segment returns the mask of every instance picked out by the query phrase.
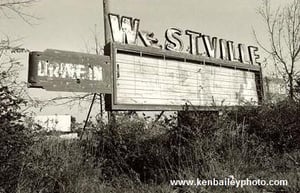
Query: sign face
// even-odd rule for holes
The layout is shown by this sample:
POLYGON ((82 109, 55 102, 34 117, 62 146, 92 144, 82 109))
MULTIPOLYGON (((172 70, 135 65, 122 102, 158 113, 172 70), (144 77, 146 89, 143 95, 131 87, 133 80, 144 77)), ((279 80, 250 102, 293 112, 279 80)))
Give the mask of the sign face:
POLYGON ((30 52, 29 59, 29 73, 28 77, 29 87, 41 87, 47 90, 54 91, 86 92, 111 93, 111 75, 110 58, 106 56, 102 56, 89 54, 47 49, 45 52, 30 52))
POLYGON ((182 110, 184 105, 195 106, 197 110, 206 109, 213 107, 228 106, 236 106, 254 104, 258 104, 261 99, 261 94, 259 85, 260 71, 260 67, 255 65, 245 64, 238 62, 227 61, 183 53, 179 53, 153 48, 149 48, 138 46, 114 43, 105 48, 105 52, 111 54, 113 77, 113 92, 111 97, 106 97, 106 107, 111 110, 182 110))
POLYGON ((266 99, 273 102, 279 101, 285 99, 288 95, 286 87, 287 84, 286 83, 284 80, 284 79, 272 77, 265 77, 264 79, 265 87, 265 91, 266 99))

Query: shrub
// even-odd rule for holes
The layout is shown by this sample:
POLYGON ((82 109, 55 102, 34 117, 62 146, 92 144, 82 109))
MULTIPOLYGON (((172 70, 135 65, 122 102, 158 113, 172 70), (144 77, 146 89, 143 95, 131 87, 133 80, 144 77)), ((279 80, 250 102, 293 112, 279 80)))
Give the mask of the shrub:
POLYGON ((21 178, 21 185, 19 189, 20 192, 29 193, 34 192, 53 193, 57 192, 64 193, 74 192, 75 185, 78 189, 81 183, 77 183, 84 177, 89 176, 84 179, 93 179, 93 175, 97 172, 97 168, 93 168, 92 160, 86 160, 82 151, 80 141, 72 140, 67 140, 52 136, 48 137, 41 137, 39 141, 32 146, 26 160, 21 178))
POLYGON ((20 105, 25 104, 24 100, 17 96, 14 92, 9 90, 8 87, 3 87, 3 85, 0 89, 0 149, 0 188, 7 192, 12 193, 16 190, 20 173, 21 171, 25 156, 29 146, 31 145, 30 130, 24 122, 24 115, 20 111, 20 105))
POLYGON ((131 157, 139 156, 140 150, 140 146, 142 142, 147 135, 147 131, 145 129, 145 123, 144 119, 140 118, 135 114, 124 114, 116 116, 116 120, 105 125, 101 124, 101 129, 94 130, 93 137, 92 141, 86 141, 85 151, 88 152, 88 156, 96 157, 97 164, 103 168, 103 180, 111 180, 114 176, 118 176, 123 174, 127 174, 132 177, 135 178, 136 173, 132 169, 127 161, 131 157))
MULTIPOLYGON (((97 126, 93 125, 89 127, 90 133, 80 141, 66 141, 51 138, 40 142, 32 146, 32 150, 25 164, 22 178, 23 192, 39 191, 44 192, 58 192, 62 193, 71 192, 152 192, 161 192, 167 191, 204 192, 240 192, 241 189, 218 187, 178 187, 169 186, 169 179, 194 179, 198 178, 207 179, 217 178, 222 179, 231 175, 238 179, 289 179, 291 186, 282 188, 290 192, 299 192, 299 172, 297 168, 299 164, 299 143, 296 139, 298 132, 296 119, 299 106, 295 103, 282 103, 277 105, 271 104, 258 107, 246 107, 237 109, 233 111, 224 111, 221 115, 214 113, 183 113, 185 122, 178 125, 175 116, 164 117, 159 121, 150 121, 133 113, 118 114, 114 120, 108 123, 99 122, 97 126), (287 131, 271 130, 282 125, 287 125, 287 131), (274 139, 270 136, 272 131, 281 137, 274 139), (286 146, 278 146, 278 140, 286 146), (284 140, 293 140, 294 145, 284 140), (272 121, 272 125, 268 125, 268 121, 272 121), (269 113, 273 116, 266 117, 269 113), (283 114, 289 114, 288 118, 283 114)), ((263 187, 245 187, 242 192, 259 192, 263 187)), ((266 187, 265 191, 278 191, 281 187, 266 187)))
POLYGON ((97 164, 103 167, 104 180, 111 180, 114 176, 123 175, 127 175, 136 181, 162 183, 167 182, 171 179, 176 179, 186 177, 191 174, 195 177, 203 176, 210 177, 222 176, 240 172, 247 173, 253 172, 252 168, 257 166, 262 160, 268 151, 267 146, 254 135, 247 134, 243 125, 237 124, 227 116, 219 117, 214 113, 209 113, 205 118, 202 113, 193 113, 188 116, 190 121, 198 124, 176 126, 175 122, 178 121, 172 117, 166 121, 167 118, 160 122, 166 128, 164 133, 159 135, 149 134, 152 131, 147 129, 144 121, 137 117, 131 118, 124 116, 116 120, 115 124, 109 124, 105 129, 99 130, 93 135, 92 144, 93 150, 87 149, 91 156, 95 156, 97 164), (259 151, 256 150, 260 147, 259 151))
POLYGON ((242 123, 247 125, 247 133, 256 135, 273 147, 275 151, 280 153, 294 151, 300 149, 300 121, 299 117, 300 113, 300 102, 286 100, 275 104, 264 104, 258 107, 249 107, 239 108, 238 110, 231 112, 231 118, 235 120, 238 124, 242 123))

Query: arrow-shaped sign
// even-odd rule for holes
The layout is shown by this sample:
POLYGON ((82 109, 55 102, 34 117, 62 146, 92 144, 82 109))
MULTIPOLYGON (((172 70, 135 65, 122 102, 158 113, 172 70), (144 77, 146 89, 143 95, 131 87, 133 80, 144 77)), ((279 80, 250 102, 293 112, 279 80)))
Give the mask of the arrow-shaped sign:
POLYGON ((103 93, 111 93, 111 74, 110 57, 106 56, 82 53, 48 49, 43 52, 30 52, 29 59, 29 70, 28 77, 29 87, 41 87, 47 90, 52 91, 84 92, 103 93))

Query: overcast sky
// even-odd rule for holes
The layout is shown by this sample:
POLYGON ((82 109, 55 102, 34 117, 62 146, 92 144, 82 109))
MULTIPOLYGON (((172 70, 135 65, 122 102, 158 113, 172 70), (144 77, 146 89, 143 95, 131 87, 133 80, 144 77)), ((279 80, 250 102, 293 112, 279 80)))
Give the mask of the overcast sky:
MULTIPOLYGON (((210 35, 248 45, 256 45, 252 32, 254 28, 263 42, 267 43, 265 36, 264 26, 257 12, 257 8, 261 5, 261 0, 154 0, 110 0, 110 12, 124 16, 128 16, 140 19, 140 29, 151 31, 162 41, 165 30, 171 27, 176 27, 184 30, 188 29, 210 35)), ((93 34, 96 25, 97 34, 102 44, 104 43, 102 0, 89 0, 85 1, 73 0, 41 0, 26 10, 27 12, 41 19, 32 21, 35 25, 29 25, 18 18, 13 18, 9 19, 2 16, 0 20, 0 32, 2 36, 6 35, 13 39, 22 39, 20 42, 22 46, 32 51, 42 51, 48 48, 72 51, 86 52, 88 47, 93 44, 93 34)), ((25 65, 20 77, 20 79, 26 80, 27 68, 27 54, 20 54, 16 56, 21 58, 25 65)), ((30 91, 33 96, 51 97, 59 95, 55 92, 35 91, 30 91)), ((57 112, 57 108, 48 108, 43 114, 54 113, 61 114, 68 113, 69 110, 61 111, 57 112)), ((290 2, 292 0, 272 0, 272 4, 276 6, 282 3, 290 2)), ((260 51, 259 54, 264 58, 264 53, 260 51)))
MULTIPOLYGON (((168 0, 110 0, 110 12, 125 16, 130 16, 141 20, 140 28, 154 32, 158 37, 162 37, 166 29, 170 27, 175 27, 197 31, 207 34, 248 44, 255 44, 251 29, 253 28, 260 32, 264 27, 257 13, 257 9, 261 3, 261 0, 168 0)), ((104 39, 103 26, 102 0, 75 1, 73 0, 41 0, 26 11, 40 18, 38 21, 33 21, 37 25, 30 26, 19 19, 6 19, 2 17, 1 22, 1 32, 16 38, 23 38, 23 45, 32 50, 43 50, 49 48, 78 51, 86 51, 85 44, 93 39, 92 34, 96 24, 101 43, 104 39)), ((272 0, 272 4, 277 4, 283 0, 272 0)), ((285 3, 290 0, 284 0, 285 3)))

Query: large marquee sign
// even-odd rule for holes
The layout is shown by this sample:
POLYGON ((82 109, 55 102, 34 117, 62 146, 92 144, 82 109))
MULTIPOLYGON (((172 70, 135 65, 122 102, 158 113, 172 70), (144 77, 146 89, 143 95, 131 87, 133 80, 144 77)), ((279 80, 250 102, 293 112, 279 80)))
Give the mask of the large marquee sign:
POLYGON ((40 87, 50 91, 58 91, 81 92, 88 92, 111 93, 111 77, 110 58, 106 56, 102 56, 82 53, 48 49, 43 52, 30 52, 29 59, 29 70, 28 77, 29 87, 40 87))
POLYGON ((248 65, 235 62, 221 61, 217 59, 195 56, 189 54, 179 53, 151 48, 114 43, 106 47, 106 52, 111 54, 111 58, 113 75, 113 90, 111 96, 107 95, 106 102, 107 109, 116 110, 182 110, 184 105, 191 105, 197 107, 198 110, 209 107, 230 106, 236 106, 248 104, 259 104, 261 95, 259 86, 260 66, 248 65))
POLYGON ((29 71, 28 80, 30 87, 41 87, 53 91, 60 91, 105 93, 105 104, 107 110, 182 110, 185 105, 196 107, 189 109, 204 110, 209 110, 224 106, 256 105, 260 103, 263 95, 261 69, 258 59, 257 48, 253 46, 247 46, 243 44, 236 44, 232 41, 209 36, 192 30, 181 30, 177 28, 170 28, 165 31, 165 37, 163 45, 154 34, 139 29, 140 20, 129 17, 121 17, 115 14, 108 14, 112 41, 104 47, 105 56, 56 50, 47 50, 43 52, 30 52, 29 71))
POLYGON ((105 53, 111 57, 113 84, 112 94, 106 96, 106 106, 108 110, 182 110, 184 105, 189 105, 194 106, 198 110, 210 109, 222 106, 238 106, 251 104, 256 105, 260 103, 262 98, 261 69, 257 62, 258 56, 256 47, 239 44, 235 47, 233 42, 206 35, 188 30, 184 32, 173 27, 165 31, 165 45, 159 44, 159 40, 151 33, 139 30, 139 20, 128 17, 120 17, 114 14, 109 14, 113 43, 106 46, 105 53), (185 48, 183 40, 183 35, 188 36, 189 41, 188 48, 188 52, 184 52, 185 48), (199 50, 200 44, 200 39, 206 55, 201 55, 199 50), (138 45, 138 40, 141 40, 143 46, 138 45))

